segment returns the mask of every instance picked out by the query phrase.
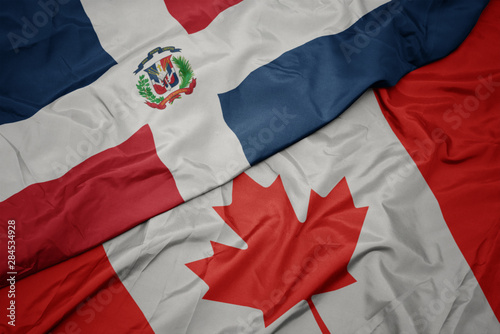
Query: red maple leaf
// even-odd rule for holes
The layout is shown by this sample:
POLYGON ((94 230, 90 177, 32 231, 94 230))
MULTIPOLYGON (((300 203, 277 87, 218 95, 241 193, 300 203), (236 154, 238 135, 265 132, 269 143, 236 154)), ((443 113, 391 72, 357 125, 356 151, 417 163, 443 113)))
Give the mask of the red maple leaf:
POLYGON ((214 256, 185 264, 210 286, 203 299, 257 308, 263 311, 264 322, 266 327, 303 299, 308 302, 314 315, 324 333, 329 333, 311 301, 312 295, 337 290, 357 281, 348 273, 347 267, 356 245, 368 207, 356 208, 345 178, 341 180, 329 194, 324 198, 311 190, 307 219, 303 224, 298 220, 285 191, 280 177, 267 189, 262 187, 244 173, 233 181, 233 204, 213 208, 222 218, 248 245, 248 249, 240 249, 211 241, 214 256))

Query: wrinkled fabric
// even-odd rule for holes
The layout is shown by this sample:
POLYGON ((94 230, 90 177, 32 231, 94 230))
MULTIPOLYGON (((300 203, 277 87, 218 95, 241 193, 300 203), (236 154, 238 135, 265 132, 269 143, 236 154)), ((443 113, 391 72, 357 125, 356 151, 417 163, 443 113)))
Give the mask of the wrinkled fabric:
MULTIPOLYGON (((394 84, 405 72, 450 53, 468 33, 486 2, 425 2, 351 2, 243 1, 225 10, 216 7, 208 16, 212 22, 197 32, 187 30, 178 17, 170 17, 168 1, 108 3, 83 0, 83 7, 104 51, 118 63, 97 79, 86 68, 103 69, 84 59, 78 64, 94 83, 87 86, 84 79, 68 80, 29 118, 0 125, 1 207, 32 188, 61 195, 46 198, 47 205, 19 221, 19 246, 29 251, 29 267, 41 271, 19 281, 18 328, 6 325, 7 316, 0 323, 5 332, 35 333, 79 331, 91 333, 135 332, 182 333, 452 333, 500 332, 496 292, 498 216, 497 105, 497 58, 495 21, 499 2, 490 3, 488 33, 471 34, 475 50, 484 50, 474 64, 468 50, 441 71, 448 58, 414 73, 392 90, 377 90, 378 104, 371 90, 355 101, 369 85, 394 84), (321 229, 330 248, 350 247, 349 257, 343 253, 341 271, 334 260, 324 264, 306 241, 306 258, 300 259, 293 237, 280 239, 281 233, 239 232, 235 221, 251 222, 258 208, 233 212, 227 208, 242 195, 252 204, 260 204, 265 196, 232 186, 240 181, 226 183, 244 171, 263 193, 279 178, 283 185, 280 198, 265 201, 282 227, 293 223, 297 237, 312 224, 318 203, 338 186, 347 184, 354 208, 366 210, 358 238, 346 238, 331 227, 321 229), (137 91, 138 79, 134 72, 152 49, 169 46, 180 48, 197 76, 195 89, 161 111, 149 108, 137 91), (383 56, 370 58, 368 49, 391 50, 389 38, 376 38, 350 56, 371 59, 365 66, 335 66, 322 74, 325 53, 302 48, 346 32, 352 42, 365 36, 361 29, 374 24, 369 12, 396 4, 407 5, 391 28, 405 37, 394 53, 401 62, 383 56), (243 261, 218 275, 215 283, 208 279, 224 249, 239 254, 252 247, 253 254, 270 243, 274 247, 264 262, 270 265, 259 272, 243 261), (122 145, 146 128, 151 130, 138 142, 147 145, 147 157, 122 150, 122 145), (232 286, 223 298, 224 285, 251 281, 244 292, 251 305, 238 296, 238 287, 232 286), (322 75, 339 73, 358 88, 352 89, 322 75), (29 220, 36 227, 29 230, 38 245, 23 239, 23 223, 29 220), (279 258, 291 253, 295 259, 291 277, 279 258), (264 94, 247 94, 247 89, 258 91, 273 83, 291 84, 292 90, 271 86, 264 94), (84 169, 111 151, 116 153, 97 169, 84 169), (42 214, 52 210, 70 213, 49 220, 42 214), (303 94, 297 94, 293 82, 310 82, 303 94), (320 265, 328 275, 307 279, 320 265), (74 194, 97 193, 91 201, 70 196, 74 194), (255 106, 247 114, 239 107, 240 100, 255 106), (325 124, 323 128, 285 150, 279 151, 325 124), (156 213, 169 209, 185 200, 189 201, 136 226, 156 213), (63 180, 83 170, 66 189, 63 180), (250 159, 249 147, 265 152, 250 159), (128 171, 123 185, 113 176, 128 171), (278 280, 270 291, 267 274, 278 280), (248 166, 273 154, 278 153, 248 170, 248 166), (283 265, 283 285, 279 283, 279 265, 283 265), (289 299, 295 289, 301 292, 298 299, 289 299), (237 97, 223 102, 223 92, 237 97), (165 188, 165 182, 175 183, 175 191, 165 188), (297 100, 307 107, 292 109, 297 100), (340 88, 331 93, 325 83, 340 88), (347 112, 328 122, 353 103, 347 112), (455 102, 464 109, 453 112, 455 102), (57 222, 45 230, 44 222, 57 222), (132 228, 101 246, 97 245, 132 228), (95 250, 77 255, 96 245, 95 250), (234 128, 234 119, 243 123, 234 128), (67 203, 66 196, 78 202, 67 203), (393 67, 402 71, 386 72, 393 67)), ((324 224, 340 222, 348 232, 351 214, 329 220, 342 212, 332 210, 318 220, 324 224)), ((0 223, 2 243, 7 240, 6 226, 0 223)), ((14 218, 0 209, 0 221, 14 218)), ((2 302, 6 301, 8 287, 0 290, 2 302)), ((13 210, 23 210, 29 200, 13 210)))

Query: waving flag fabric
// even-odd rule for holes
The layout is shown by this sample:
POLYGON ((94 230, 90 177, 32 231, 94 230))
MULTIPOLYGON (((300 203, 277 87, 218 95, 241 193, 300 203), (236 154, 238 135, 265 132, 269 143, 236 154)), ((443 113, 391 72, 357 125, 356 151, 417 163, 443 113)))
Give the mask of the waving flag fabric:
MULTIPOLYGON (((393 1, 339 3, 255 2, 227 3, 207 17, 218 18, 201 30, 179 16, 179 5, 175 2, 124 3, 118 8, 105 2, 58 2, 54 0, 38 4, 39 8, 16 17, 25 5, 18 3, 12 12, 5 12, 3 64, 11 71, 3 75, 1 145, 4 154, 0 210, 2 220, 18 219, 18 251, 15 270, 23 277, 87 250, 158 214, 230 180, 252 164, 275 153, 331 121, 371 85, 392 85, 408 71, 441 57, 453 50, 472 28, 486 1, 425 2, 393 1), (134 142, 124 154, 124 160, 137 174, 107 172, 120 167, 108 163, 126 142, 134 142), (144 125, 157 148, 146 152, 134 140, 141 140, 144 125), (151 176, 150 181, 163 189, 147 192, 148 185, 131 186, 151 176), (121 184, 126 190, 104 191, 112 184, 121 184), (34 210, 20 210, 32 201, 34 210), (105 208, 106 214, 101 215, 96 203, 105 208), (32 65, 34 70, 23 72, 18 70, 32 65), (51 60, 48 67, 41 64, 48 56, 51 60), (159 160, 165 168, 148 163, 159 160), (136 18, 138 12, 151 13, 136 18), (88 204, 83 198, 96 199, 88 204), (81 38, 85 43, 74 46, 81 38)), ((193 6, 193 21, 203 10, 193 6)))
MULTIPOLYGON (((369 87, 394 85, 403 75, 419 66, 442 57, 455 47, 470 30, 465 25, 458 32, 450 21, 463 22, 469 11, 443 7, 443 2, 431 2, 425 6, 415 1, 387 2, 364 16, 347 29, 337 34, 320 37, 282 55, 268 64, 254 71, 235 89, 220 95, 222 110, 226 121, 242 143, 247 158, 252 164, 293 143, 297 138, 279 130, 270 137, 264 130, 275 116, 277 106, 284 106, 296 117, 289 127, 291 132, 302 137, 314 131, 338 115, 369 87)), ((478 10, 482 9, 482 4, 476 3, 478 10)))
POLYGON ((102 47, 97 35, 80 1, 57 0, 41 1, 35 4, 28 1, 17 1, 13 2, 2 0, 1 51, 2 70, 1 83, 1 99, 2 111, 0 115, 0 124, 14 122, 28 118, 56 99, 79 88, 86 86, 94 81, 117 63, 102 47))
MULTIPOLYGON (((16 53, 35 54, 52 44, 43 30, 58 31, 69 20, 80 22, 89 45, 84 52, 59 53, 54 62, 65 69, 86 66, 95 70, 62 83, 56 78, 45 88, 53 92, 38 100, 19 88, 28 75, 14 78, 15 85, 2 84, 4 124, 0 125, 3 179, 1 193, 2 253, 6 260, 11 253, 7 247, 15 240, 16 266, 2 268, 1 308, 8 312, 1 322, 3 332, 12 333, 398 333, 474 332, 495 333, 499 331, 497 239, 500 215, 498 147, 498 49, 494 42, 500 34, 495 20, 500 8, 495 1, 487 7, 471 37, 451 56, 409 74, 395 88, 364 92, 368 87, 392 85, 405 73, 450 53, 470 31, 486 2, 437 2, 340 3, 253 2, 216 3, 204 13, 202 4, 192 1, 192 14, 176 1, 149 1, 151 16, 131 20, 141 5, 132 2, 113 8, 113 20, 109 20, 110 4, 104 2, 68 7, 61 1, 39 4, 41 9, 19 19, 39 25, 41 37, 26 37, 2 56, 6 59, 16 53), (230 182, 196 198, 239 174, 243 169, 278 152, 230 182), (328 125, 284 151, 280 150, 324 125, 328 125), (471 49, 482 55, 471 60, 471 49), (91 248, 123 232, 102 246, 91 248), (345 114, 329 123, 354 102, 345 114)), ((37 81, 27 80, 30 91, 41 90, 37 81)), ((33 70, 37 80, 47 74, 33 70)), ((25 36, 22 25, 16 35, 25 36)))

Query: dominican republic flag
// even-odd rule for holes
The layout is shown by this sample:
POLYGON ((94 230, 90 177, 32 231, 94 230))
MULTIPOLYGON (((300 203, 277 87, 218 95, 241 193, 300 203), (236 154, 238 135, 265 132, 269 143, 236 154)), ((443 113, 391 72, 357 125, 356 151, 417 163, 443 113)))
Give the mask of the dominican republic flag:
POLYGON ((1 333, 499 333, 500 295, 497 288, 500 277, 500 48, 499 1, 310 1, 123 1, 118 4, 102 1, 44 0, 32 4, 25 1, 5 3, 1 18, 0 177, 1 333))

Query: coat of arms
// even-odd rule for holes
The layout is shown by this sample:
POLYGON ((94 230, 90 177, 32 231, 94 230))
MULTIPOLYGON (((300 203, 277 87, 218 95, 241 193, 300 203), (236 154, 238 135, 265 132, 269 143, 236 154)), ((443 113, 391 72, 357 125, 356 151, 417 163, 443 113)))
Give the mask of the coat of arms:
POLYGON ((151 50, 139 65, 134 74, 139 74, 138 82, 136 85, 140 95, 146 99, 145 103, 152 108, 161 109, 165 109, 167 104, 172 104, 176 99, 180 99, 182 94, 188 95, 192 93, 196 85, 196 78, 194 78, 194 73, 188 60, 181 55, 175 56, 182 50, 170 46, 168 47, 159 47, 151 50), (164 53, 170 53, 165 56, 164 53))

